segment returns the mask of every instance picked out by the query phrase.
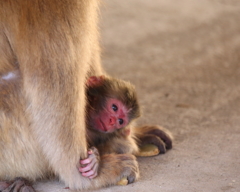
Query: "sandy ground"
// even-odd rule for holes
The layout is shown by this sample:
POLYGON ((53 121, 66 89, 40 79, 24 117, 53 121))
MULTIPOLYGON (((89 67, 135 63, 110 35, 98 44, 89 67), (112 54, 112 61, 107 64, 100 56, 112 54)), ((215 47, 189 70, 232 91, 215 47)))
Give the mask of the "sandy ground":
MULTIPOLYGON (((143 117, 139 120, 139 124, 158 124, 167 128, 174 134, 175 138, 173 149, 163 155, 145 158, 138 158, 141 174, 140 180, 127 186, 116 186, 98 190, 100 192, 121 191, 142 192, 148 191, 155 192, 240 192, 240 186, 240 0, 172 0, 168 1, 162 0, 130 0, 126 1, 112 0, 104 0, 102 9, 101 22, 103 57, 103 66, 109 74, 129 81, 136 85, 140 101, 144 111, 143 117)), ((40 182, 35 185, 39 192, 67 192, 63 185, 57 182, 40 182)))

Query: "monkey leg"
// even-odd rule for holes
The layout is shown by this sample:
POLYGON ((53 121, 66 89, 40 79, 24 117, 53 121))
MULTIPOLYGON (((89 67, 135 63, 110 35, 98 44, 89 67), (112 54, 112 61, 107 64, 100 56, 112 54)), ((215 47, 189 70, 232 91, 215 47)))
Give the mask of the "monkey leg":
POLYGON ((103 155, 101 159, 102 165, 100 173, 103 172, 105 172, 105 170, 109 170, 109 175, 111 175, 114 177, 112 178, 117 178, 117 181, 114 181, 114 184, 124 177, 126 177, 128 181, 128 184, 133 183, 139 176, 139 170, 138 165, 136 159, 133 155, 129 154, 110 154, 106 155, 103 155))
POLYGON ((93 188, 106 187, 111 185, 115 185, 123 178, 127 178, 128 182, 128 184, 132 183, 139 178, 139 168, 135 156, 134 156, 130 154, 107 154, 102 156, 101 157, 100 165, 99 172, 99 173, 97 177, 91 180, 89 180, 92 187, 93 188))
POLYGON ((139 128, 135 128, 134 131, 138 140, 138 143, 139 147, 143 146, 145 144, 152 144, 157 146, 159 150, 162 154, 166 152, 167 150, 172 148, 172 143, 173 137, 171 133, 166 129, 155 125, 151 126, 147 125, 139 128))
POLYGON ((17 178, 13 181, 9 182, 1 181, 0 184, 0 192, 35 192, 35 190, 33 189, 31 185, 26 179, 22 178, 17 178))

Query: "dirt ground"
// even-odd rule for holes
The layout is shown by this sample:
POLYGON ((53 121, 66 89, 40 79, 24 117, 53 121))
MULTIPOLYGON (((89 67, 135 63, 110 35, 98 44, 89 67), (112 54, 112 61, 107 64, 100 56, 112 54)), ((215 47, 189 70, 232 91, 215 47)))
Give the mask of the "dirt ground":
MULTIPOLYGON (((138 158, 141 174, 140 180, 127 186, 117 186, 96 190, 100 192, 120 192, 124 191, 139 192, 160 192, 240 192, 240 186, 240 0, 173 0, 169 1, 163 0, 130 0, 126 1, 112 0, 104 0, 101 11, 101 22, 103 57, 103 66, 109 74, 129 81, 135 84, 144 113, 143 117, 139 120, 139 124, 158 124, 167 128, 174 134, 175 138, 173 149, 163 155, 145 158, 138 158)), ((54 182, 40 182, 35 185, 39 192, 67 192, 62 183, 54 182)))

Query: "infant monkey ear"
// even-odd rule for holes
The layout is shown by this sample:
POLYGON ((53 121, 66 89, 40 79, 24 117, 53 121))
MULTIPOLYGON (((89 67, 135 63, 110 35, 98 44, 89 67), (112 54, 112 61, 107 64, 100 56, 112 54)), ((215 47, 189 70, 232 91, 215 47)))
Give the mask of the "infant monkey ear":
POLYGON ((93 87, 102 85, 105 78, 105 76, 103 75, 101 76, 92 76, 87 79, 86 85, 90 87, 93 87))

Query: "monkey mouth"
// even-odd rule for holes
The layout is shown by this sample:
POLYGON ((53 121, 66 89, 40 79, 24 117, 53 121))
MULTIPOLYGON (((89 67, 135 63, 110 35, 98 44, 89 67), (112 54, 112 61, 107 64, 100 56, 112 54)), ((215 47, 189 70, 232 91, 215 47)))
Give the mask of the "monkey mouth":
POLYGON ((107 132, 107 130, 104 123, 103 123, 101 119, 99 119, 100 125, 102 131, 107 132))

